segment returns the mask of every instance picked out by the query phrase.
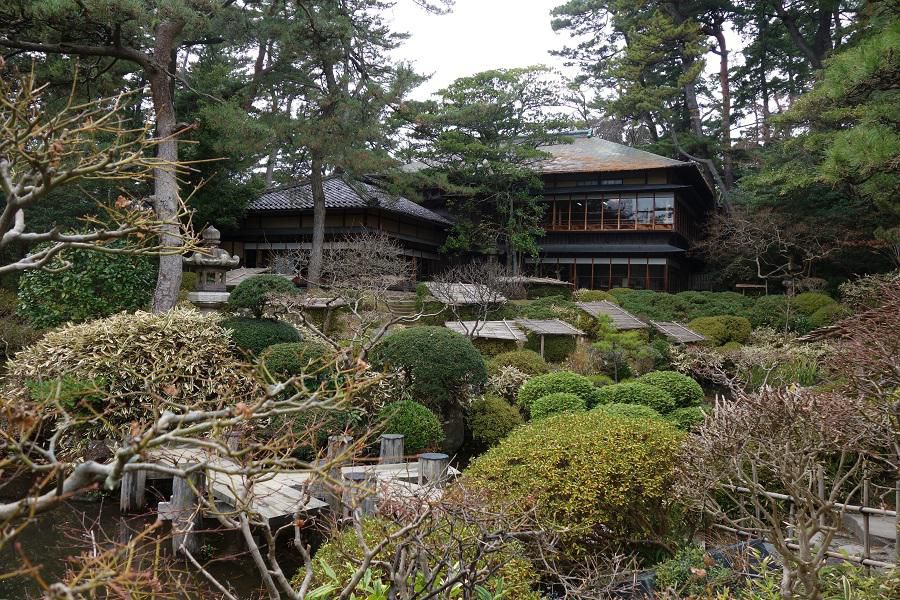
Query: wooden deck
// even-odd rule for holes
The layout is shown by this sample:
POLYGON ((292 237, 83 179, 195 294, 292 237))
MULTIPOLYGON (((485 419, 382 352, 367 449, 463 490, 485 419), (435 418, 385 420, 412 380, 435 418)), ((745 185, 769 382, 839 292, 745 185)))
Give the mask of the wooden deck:
MULTIPOLYGON (((329 506, 325 499, 322 487, 311 485, 315 473, 309 470, 281 471, 253 477, 252 493, 248 495, 248 477, 240 473, 242 466, 229 459, 211 455, 202 449, 194 448, 169 448, 153 453, 153 459, 161 465, 173 467, 206 462, 207 489, 211 490, 215 500, 231 508, 245 506, 249 500, 249 509, 269 520, 292 516, 296 511, 315 511, 329 506)), ((371 473, 377 481, 377 495, 382 497, 432 498, 441 491, 432 486, 421 484, 420 463, 416 462, 378 465, 354 465, 343 467, 341 471, 343 477, 357 473, 371 473)), ((171 476, 159 473, 150 473, 148 479, 167 479, 171 476)), ((459 471, 452 467, 448 467, 448 477, 459 476, 459 471)))

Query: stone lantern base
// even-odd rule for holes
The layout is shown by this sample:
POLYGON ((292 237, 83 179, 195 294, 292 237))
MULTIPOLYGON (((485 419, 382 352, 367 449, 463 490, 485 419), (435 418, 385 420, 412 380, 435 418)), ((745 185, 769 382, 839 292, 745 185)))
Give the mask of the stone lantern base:
POLYGON ((206 313, 219 311, 225 306, 230 296, 230 292, 193 291, 187 294, 188 300, 201 312, 206 313))

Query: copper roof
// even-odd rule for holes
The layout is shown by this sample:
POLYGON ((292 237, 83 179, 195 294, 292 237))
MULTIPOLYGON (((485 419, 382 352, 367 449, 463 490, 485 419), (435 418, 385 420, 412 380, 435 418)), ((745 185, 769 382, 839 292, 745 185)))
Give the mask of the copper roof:
MULTIPOLYGON (((371 184, 359 181, 347 181, 337 175, 325 179, 323 183, 326 205, 326 209, 376 208, 395 213, 406 215, 427 221, 443 224, 449 224, 448 220, 433 212, 405 198, 392 195, 371 184)), ((310 184, 306 182, 269 190, 265 192, 248 206, 248 211, 313 211, 313 201, 310 184)))
POLYGON ((540 149, 550 154, 552 158, 542 162, 539 168, 544 173, 606 172, 675 167, 695 166, 695 163, 676 160, 606 140, 596 136, 574 135, 571 143, 543 147, 540 149))

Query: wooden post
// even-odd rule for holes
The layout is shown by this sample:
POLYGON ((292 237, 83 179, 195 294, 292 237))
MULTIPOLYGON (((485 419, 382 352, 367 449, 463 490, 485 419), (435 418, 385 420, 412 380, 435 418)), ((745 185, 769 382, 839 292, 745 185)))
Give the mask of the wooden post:
POLYGON ((431 484, 442 488, 446 480, 449 463, 449 455, 441 453, 425 453, 420 456, 419 465, 420 465, 419 478, 420 484, 431 484))
POLYGON ((379 464, 396 464, 403 462, 404 450, 404 444, 405 436, 402 434, 384 434, 380 436, 381 443, 380 447, 379 464))
POLYGON ((375 510, 377 487, 377 481, 373 470, 368 470, 364 472, 355 472, 347 473, 344 478, 346 482, 342 496, 343 512, 344 516, 351 516, 357 519, 363 516, 374 514, 375 510))
POLYGON ((342 480, 341 471, 342 467, 346 461, 346 455, 348 448, 353 444, 353 437, 344 435, 337 435, 333 436, 329 436, 327 449, 326 462, 329 466, 328 471, 328 479, 326 486, 325 500, 333 511, 338 512, 340 511, 342 500, 342 490, 340 490, 342 480))
MULTIPOLYGON (((196 472, 189 474, 187 478, 173 477, 173 490, 169 508, 172 519, 172 545, 174 553, 178 554, 182 545, 192 554, 199 550, 200 545, 197 530, 201 521, 197 491, 200 491, 205 483, 205 477, 203 473, 196 472)), ((195 464, 181 465, 186 469, 196 466, 195 464)))
POLYGON ((136 471, 124 471, 120 486, 120 511, 123 513, 139 513, 145 508, 146 470, 140 470, 136 471))
MULTIPOLYGON (((862 512, 863 528, 863 559, 867 559, 871 558, 870 514, 867 512, 862 512)), ((870 479, 868 469, 864 473, 864 477, 862 491, 862 500, 861 505, 868 508, 870 501, 870 479)), ((865 564, 865 570, 866 574, 871 574, 871 567, 865 564)))
POLYGON ((543 359, 544 358, 545 338, 546 337, 542 334, 540 337, 540 355, 543 359))

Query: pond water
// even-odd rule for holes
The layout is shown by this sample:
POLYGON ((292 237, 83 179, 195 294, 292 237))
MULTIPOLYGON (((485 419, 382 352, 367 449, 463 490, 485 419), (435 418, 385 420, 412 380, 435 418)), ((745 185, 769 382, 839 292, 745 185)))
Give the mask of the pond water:
MULTIPOLYGON (((123 540, 155 522, 155 515, 124 515, 119 512, 117 496, 70 502, 42 515, 19 535, 15 542, 0 550, 0 577, 30 564, 44 581, 51 583, 62 578, 67 570, 76 566, 69 558, 98 547, 108 547, 112 541, 123 540)), ((239 536, 231 531, 214 531, 215 521, 205 521, 203 525, 208 531, 202 535, 202 557, 205 568, 243 600, 252 600, 265 597, 256 571, 239 536)), ((161 530, 153 533, 138 559, 150 565, 157 546, 168 559, 162 562, 171 565, 171 572, 163 574, 160 579, 167 590, 195 589, 191 596, 199 598, 219 598, 222 594, 212 590, 202 576, 186 561, 172 559, 170 541, 166 537, 169 528, 167 523, 161 530)), ((41 597, 41 589, 32 576, 22 575, 0 580, 0 600, 24 600, 41 597)), ((300 565, 296 552, 290 550, 288 537, 279 538, 279 555, 283 569, 290 576, 300 565)))

